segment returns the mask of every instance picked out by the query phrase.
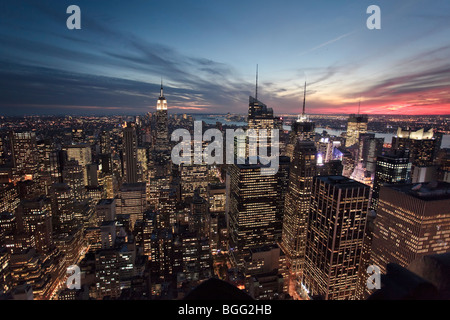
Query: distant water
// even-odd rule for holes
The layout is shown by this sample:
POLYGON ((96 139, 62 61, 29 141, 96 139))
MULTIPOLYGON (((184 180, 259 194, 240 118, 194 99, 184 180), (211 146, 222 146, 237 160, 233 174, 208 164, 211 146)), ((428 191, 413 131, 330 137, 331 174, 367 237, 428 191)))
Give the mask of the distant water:
POLYGON ((246 126, 247 124, 247 122, 243 121, 242 122, 234 121, 227 121, 226 116, 223 116, 219 115, 217 116, 212 117, 204 116, 194 116, 195 120, 198 121, 203 121, 207 124, 211 124, 212 125, 216 124, 216 122, 220 122, 223 124, 228 125, 241 126, 246 126))
MULTIPOLYGON (((340 136, 342 132, 345 132, 345 130, 339 130, 320 128, 315 128, 316 133, 322 133, 324 130, 328 132, 328 134, 336 136, 340 136)), ((392 133, 379 133, 375 132, 375 137, 380 138, 384 138, 385 143, 392 143, 392 138, 396 135, 392 133)), ((450 148, 450 135, 444 135, 442 141, 441 148, 450 148)))
MULTIPOLYGON (((245 126, 248 124, 245 122, 241 122, 227 121, 226 116, 222 116, 218 116, 212 117, 203 116, 195 117, 195 120, 203 121, 208 124, 215 124, 216 122, 220 122, 224 124, 239 126, 245 126)), ((315 132, 321 133, 325 130, 329 134, 333 136, 340 136, 342 132, 345 132, 345 130, 339 130, 322 128, 318 127, 320 128, 315 128, 315 132)), ((391 133, 379 133, 375 132, 375 136, 378 138, 384 138, 385 143, 392 143, 392 139, 395 134, 391 133)), ((443 138, 441 148, 450 148, 450 135, 444 135, 443 138)), ((291 126, 285 125, 283 127, 284 130, 291 130, 291 126)))

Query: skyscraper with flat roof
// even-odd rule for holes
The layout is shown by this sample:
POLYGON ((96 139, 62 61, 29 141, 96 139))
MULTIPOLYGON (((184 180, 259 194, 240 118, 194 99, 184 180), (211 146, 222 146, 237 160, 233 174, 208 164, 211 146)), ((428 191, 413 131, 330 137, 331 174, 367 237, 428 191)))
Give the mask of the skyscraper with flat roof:
POLYGON ((326 300, 343 300, 356 299, 363 247, 370 194, 370 187, 351 179, 341 176, 320 176, 314 178, 311 197, 306 243, 305 265, 302 280, 305 290, 310 297, 319 297, 326 300))
POLYGON ((349 116, 347 124, 346 141, 345 146, 348 147, 353 145, 357 143, 359 138, 360 133, 367 133, 368 117, 367 115, 362 115, 358 114, 358 115, 353 114, 349 116))
POLYGON ((399 127, 396 134, 392 139, 392 148, 398 150, 408 150, 410 159, 412 166, 425 166, 432 165, 436 158, 437 153, 441 145, 441 135, 434 133, 434 129, 430 129, 426 131, 423 128, 413 132, 410 128, 403 129, 399 127))
POLYGON ((88 177, 87 173, 86 166, 92 162, 92 158, 91 147, 87 144, 77 144, 75 145, 69 145, 63 148, 67 153, 68 160, 76 160, 82 168, 83 176, 83 186, 88 185, 88 177))
POLYGON ((406 268, 415 259, 428 255, 448 252, 450 247, 450 183, 442 182, 424 184, 405 184, 385 186, 381 187, 378 205, 377 215, 374 228, 371 259, 374 265, 378 266, 383 274, 386 270, 386 264, 391 263, 396 263, 406 268))
POLYGON ((126 127, 123 128, 123 151, 124 179, 126 183, 138 183, 138 176, 137 153, 137 138, 135 125, 132 123, 128 123, 126 127))
POLYGON ((387 184, 396 184, 407 183, 410 178, 411 168, 411 164, 409 161, 409 156, 408 152, 396 152, 391 154, 381 155, 377 157, 374 181, 372 195, 371 205, 370 208, 376 211, 378 203, 380 189, 382 185, 387 184))
POLYGON ((38 160, 38 156, 36 138, 36 134, 33 132, 10 132, 10 139, 12 158, 12 162, 15 174, 17 179, 31 179, 37 174, 38 160))
POLYGON ((146 195, 146 183, 134 183, 132 184, 123 184, 120 189, 119 194, 119 199, 117 199, 116 207, 116 211, 117 215, 129 215, 130 228, 133 229, 134 225, 137 220, 142 220, 144 212, 147 210, 146 195))
POLYGON ((52 228, 52 220, 50 199, 44 197, 40 197, 33 200, 24 201, 20 204, 16 213, 19 230, 29 235, 34 235, 35 239, 35 250, 41 253, 48 253, 53 245, 52 228))
POLYGON ((309 214, 311 191, 313 178, 316 174, 316 150, 315 143, 310 141, 298 141, 292 157, 290 168, 288 190, 285 201, 282 229, 282 236, 280 245, 286 256, 287 265, 289 272, 289 289, 291 296, 295 297, 302 269, 304 264, 304 260, 308 212, 309 214))
POLYGON ((264 166, 260 164, 235 164, 230 166, 228 178, 229 180, 229 192, 228 231, 230 239, 229 250, 234 265, 242 267, 244 256, 248 253, 248 249, 260 246, 268 245, 276 243, 276 236, 280 231, 276 229, 280 225, 277 219, 277 213, 278 179, 276 175, 261 175, 261 168, 264 166))

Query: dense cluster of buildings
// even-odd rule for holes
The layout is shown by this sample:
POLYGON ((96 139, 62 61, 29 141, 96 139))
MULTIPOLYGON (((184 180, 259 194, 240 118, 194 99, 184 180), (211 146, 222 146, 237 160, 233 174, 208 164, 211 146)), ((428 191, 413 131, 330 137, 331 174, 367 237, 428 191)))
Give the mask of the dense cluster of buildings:
MULTIPOLYGON (((255 96, 249 98, 248 127, 254 133, 280 131, 277 171, 270 176, 260 173, 268 164, 249 161, 249 137, 236 136, 233 153, 237 162, 230 164, 184 163, 176 166, 171 160, 172 147, 179 141, 171 141, 170 134, 174 129, 183 128, 193 134, 193 117, 186 115, 169 115, 162 85, 155 112, 125 120, 111 127, 75 128, 60 135, 50 135, 42 130, 1 132, 0 141, 0 293, 2 299, 181 299, 203 282, 213 277, 226 281, 257 299, 365 299, 371 292, 366 285, 368 265, 376 265, 385 273, 387 263, 393 262, 405 267, 424 255, 450 252, 450 151, 441 147, 442 134, 430 129, 399 128, 391 145, 367 130, 368 116, 358 114, 348 117, 347 131, 341 137, 315 133, 315 125, 305 113, 305 96, 302 113, 291 125, 291 131, 283 130, 283 120, 255 96), (68 286, 68 267, 79 266, 79 287, 68 286)), ((223 131, 226 127, 218 122, 213 128, 223 131)), ((276 142, 258 140, 259 144, 276 142)))

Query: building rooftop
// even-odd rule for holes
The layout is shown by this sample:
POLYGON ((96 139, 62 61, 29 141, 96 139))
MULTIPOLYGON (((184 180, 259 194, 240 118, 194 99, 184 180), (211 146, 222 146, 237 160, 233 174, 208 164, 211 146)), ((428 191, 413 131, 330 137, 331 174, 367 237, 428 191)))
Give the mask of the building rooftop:
POLYGON ((101 225, 101 227, 115 226, 116 224, 116 222, 114 221, 103 221, 101 225))
POLYGON ((270 244, 272 245, 267 245, 250 248, 249 250, 251 253, 266 252, 271 251, 271 250, 279 248, 278 244, 270 244))
POLYGON ((315 178, 318 179, 324 182, 335 186, 341 188, 353 188, 364 187, 368 188, 370 187, 366 185, 355 180, 342 176, 319 176, 315 178))
POLYGON ((109 199, 100 199, 97 204, 98 205, 108 205, 112 204, 115 199, 113 198, 109 199))
POLYGON ((434 181, 429 183, 410 184, 390 185, 385 186, 387 187, 423 200, 446 200, 450 199, 450 183, 444 182, 438 182, 434 181))

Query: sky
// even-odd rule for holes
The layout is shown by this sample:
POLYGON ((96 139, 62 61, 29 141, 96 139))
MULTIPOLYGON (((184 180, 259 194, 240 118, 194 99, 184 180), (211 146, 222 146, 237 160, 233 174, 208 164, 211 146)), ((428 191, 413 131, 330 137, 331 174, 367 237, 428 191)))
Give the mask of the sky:
POLYGON ((96 1, 72 0, 9 1, 0 0, 0 115, 31 115, 35 114, 82 115, 142 114, 155 111, 161 78, 170 113, 247 113, 249 95, 255 96, 256 69, 258 65, 258 99, 273 109, 276 114, 299 114, 302 105, 304 86, 306 80, 306 112, 312 114, 344 114, 360 112, 370 114, 450 115, 450 1, 446 0, 328 0, 303 1, 299 0, 159 0, 96 1), (68 29, 65 22, 72 14, 66 12, 70 4, 80 7, 81 29, 68 29), (381 29, 368 29, 366 21, 372 15, 366 11, 370 5, 377 5, 381 11, 381 29))

